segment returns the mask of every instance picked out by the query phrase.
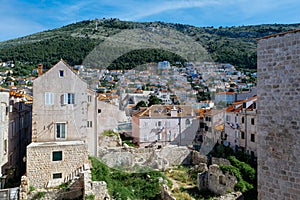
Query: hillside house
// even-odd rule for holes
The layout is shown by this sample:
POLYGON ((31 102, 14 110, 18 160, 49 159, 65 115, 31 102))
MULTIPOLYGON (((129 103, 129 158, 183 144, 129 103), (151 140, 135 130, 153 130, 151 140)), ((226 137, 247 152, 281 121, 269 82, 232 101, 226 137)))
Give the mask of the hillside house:
POLYGON ((256 116, 257 112, 256 108, 257 96, 246 100, 235 102, 230 106, 226 109, 225 124, 224 140, 225 144, 231 147, 235 150, 240 150, 243 152, 253 156, 253 157, 257 155, 257 143, 256 124, 257 118, 256 116))
POLYGON ((171 144, 182 146, 190 145, 194 141, 199 125, 199 123, 192 107, 180 105, 181 106, 163 105, 153 105, 147 108, 141 108, 138 112, 133 113, 132 120, 132 135, 135 141, 139 146, 144 147, 154 145, 158 145, 162 146, 166 145, 171 144))
POLYGON ((32 142, 27 148, 27 175, 31 185, 37 188, 47 187, 51 187, 73 178, 76 173, 88 162, 88 155, 96 155, 97 149, 97 130, 98 126, 97 119, 97 101, 95 92, 89 89, 87 84, 74 73, 68 64, 61 60, 49 70, 34 80, 33 85, 33 101, 32 124, 32 142))

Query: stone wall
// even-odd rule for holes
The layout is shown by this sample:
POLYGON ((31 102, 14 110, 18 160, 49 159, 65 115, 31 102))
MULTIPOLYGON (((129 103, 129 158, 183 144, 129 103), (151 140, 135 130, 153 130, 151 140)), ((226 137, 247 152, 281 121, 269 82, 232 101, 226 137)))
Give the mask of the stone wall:
POLYGON ((98 151, 98 157, 103 161, 110 167, 120 167, 131 168, 137 165, 140 166, 147 166, 152 167, 156 169, 164 169, 172 165, 189 164, 191 163, 191 151, 186 147, 179 147, 174 145, 170 145, 160 149, 152 148, 138 148, 126 147, 128 148, 123 147, 99 148, 98 151))
POLYGON ((27 148, 27 176, 29 180, 30 185, 36 188, 43 188, 49 186, 53 186, 58 185, 63 182, 74 177, 79 170, 85 163, 89 163, 87 150, 83 142, 68 142, 36 143, 31 143, 27 148), (53 151, 62 151, 62 161, 53 161, 53 151), (61 172, 62 178, 53 179, 53 174, 61 172), (50 182, 53 185, 49 185, 50 182))
POLYGON ((300 131, 300 115, 299 113, 300 107, 300 33, 298 29, 298 31, 280 34, 265 38, 259 39, 257 52, 258 58, 258 121, 257 129, 258 133, 258 199, 268 200, 283 199, 299 199, 300 195, 300 131))
POLYGON ((226 159, 222 158, 220 158, 212 157, 212 164, 221 165, 231 165, 230 161, 226 159))
POLYGON ((235 176, 234 175, 227 172, 224 174, 218 165, 210 165, 208 172, 208 189, 214 193, 223 195, 231 191, 234 191, 234 187, 237 182, 237 180, 235 176))

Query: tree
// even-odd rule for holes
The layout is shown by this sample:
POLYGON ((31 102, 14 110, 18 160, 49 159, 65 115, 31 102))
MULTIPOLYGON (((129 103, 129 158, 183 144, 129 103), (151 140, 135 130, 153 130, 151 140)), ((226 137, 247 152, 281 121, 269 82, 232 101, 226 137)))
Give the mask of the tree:
POLYGON ((150 95, 149 99, 148 100, 149 104, 148 102, 148 107, 149 107, 156 104, 161 104, 162 102, 162 100, 156 96, 154 95, 150 95))
POLYGON ((139 101, 136 105, 135 107, 137 110, 141 107, 147 107, 147 106, 146 102, 142 100, 143 101, 139 101))

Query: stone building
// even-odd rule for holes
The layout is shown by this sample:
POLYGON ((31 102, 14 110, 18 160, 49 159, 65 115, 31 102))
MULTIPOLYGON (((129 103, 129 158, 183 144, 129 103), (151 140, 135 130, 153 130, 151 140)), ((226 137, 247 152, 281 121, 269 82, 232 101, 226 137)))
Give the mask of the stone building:
POLYGON ((257 98, 256 96, 246 100, 235 102, 230 106, 226 109, 225 116, 225 125, 224 134, 222 138, 223 142, 226 146, 229 146, 235 150, 239 150, 245 153, 253 156, 253 157, 257 155, 257 136, 256 132, 257 122, 257 111, 256 106, 257 98))
POLYGON ((0 154, 0 173, 1 177, 0 188, 3 188, 4 182, 5 177, 6 179, 6 173, 2 168, 8 161, 9 156, 8 147, 8 141, 9 137, 8 136, 9 118, 9 114, 8 110, 9 106, 9 92, 2 89, 1 88, 0 97, 1 104, 0 107, 0 154))
POLYGON ((200 133, 202 137, 202 142, 200 150, 201 155, 206 155, 212 150, 216 143, 220 142, 221 136, 224 129, 224 111, 222 110, 211 109, 211 110, 206 111, 203 113, 203 117, 200 121, 200 133))
POLYGON ((224 173, 222 171, 219 167, 218 165, 214 164, 210 165, 208 170, 204 172, 198 174, 197 181, 197 185, 199 190, 208 190, 216 194, 224 195, 230 191, 234 191, 234 187, 237 182, 237 178, 232 174, 228 172, 224 173))
POLYGON ((27 145, 31 143, 31 131, 32 119, 32 96, 28 95, 23 91, 19 90, 11 90, 9 93, 9 107, 7 111, 9 115, 8 132, 8 138, 7 147, 9 158, 8 156, 8 161, 2 168, 6 175, 6 182, 12 180, 16 185, 21 180, 21 176, 25 174, 26 170, 26 149, 27 145))
POLYGON ((258 40, 257 54, 258 56, 258 108, 258 123, 257 125, 258 135, 258 199, 267 200, 290 199, 300 199, 300 110, 300 30, 297 30, 265 37, 258 40))
POLYGON ((148 146, 154 144, 163 146, 169 144, 174 144, 182 146, 190 145, 194 140, 199 126, 199 122, 191 106, 187 106, 179 105, 181 106, 161 105, 153 105, 147 108, 141 108, 138 112, 133 113, 132 120, 132 135, 136 143, 140 146, 148 146))
POLYGON ((88 155, 96 155, 97 149, 97 132, 98 127, 97 118, 97 100, 95 92, 89 89, 87 83, 80 79, 65 62, 61 60, 49 70, 34 80, 33 85, 33 99, 32 126, 32 142, 27 148, 27 175, 31 185, 38 188, 57 185, 73 177, 88 161, 88 155))

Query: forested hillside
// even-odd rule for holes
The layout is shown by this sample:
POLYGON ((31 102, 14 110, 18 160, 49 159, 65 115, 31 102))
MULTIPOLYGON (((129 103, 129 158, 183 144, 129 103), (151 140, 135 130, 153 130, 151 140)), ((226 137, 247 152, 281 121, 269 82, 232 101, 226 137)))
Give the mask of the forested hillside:
MULTIPOLYGON (((84 21, 68 25, 61 28, 46 31, 20 38, 3 42, 0 43, 0 61, 15 61, 15 63, 20 63, 24 67, 35 66, 39 63, 43 63, 47 68, 62 58, 72 65, 76 65, 81 64, 87 55, 97 46, 109 38, 116 39, 118 33, 123 30, 139 28, 144 29, 158 28, 163 28, 176 31, 188 36, 206 50, 213 61, 224 63, 230 63, 236 66, 244 68, 256 68, 256 39, 268 35, 300 28, 300 24, 294 24, 286 25, 282 24, 230 27, 196 27, 187 25, 157 22, 142 23, 122 21, 116 19, 104 19, 100 20, 94 20, 84 21)), ((178 59, 184 59, 169 52, 160 51, 159 44, 156 49, 141 50, 137 50, 120 57, 120 60, 115 60, 110 67, 117 68, 119 64, 125 62, 126 68, 134 67, 138 63, 140 63, 139 59, 150 61, 156 61, 161 57, 156 55, 159 52, 164 54, 163 58, 167 59, 174 63, 178 59)), ((130 36, 121 39, 125 40, 130 40, 130 36)))

